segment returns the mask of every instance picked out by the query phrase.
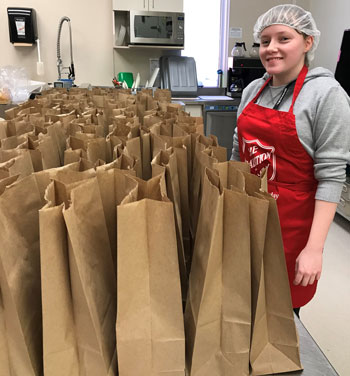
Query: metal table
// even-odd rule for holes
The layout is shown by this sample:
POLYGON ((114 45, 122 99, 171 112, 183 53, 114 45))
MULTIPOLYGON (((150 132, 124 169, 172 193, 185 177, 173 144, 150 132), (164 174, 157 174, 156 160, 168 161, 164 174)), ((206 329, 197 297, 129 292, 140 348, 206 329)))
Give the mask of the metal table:
POLYGON ((294 376, 298 375, 307 376, 339 376, 338 374, 328 360, 316 343, 310 334, 306 329, 300 320, 295 316, 295 321, 297 329, 299 334, 300 342, 300 353, 302 366, 304 367, 304 370, 300 371, 284 373, 278 375, 289 375, 294 376))
POLYGON ((0 104, 0 118, 5 118, 5 111, 16 106, 17 105, 11 104, 0 104))

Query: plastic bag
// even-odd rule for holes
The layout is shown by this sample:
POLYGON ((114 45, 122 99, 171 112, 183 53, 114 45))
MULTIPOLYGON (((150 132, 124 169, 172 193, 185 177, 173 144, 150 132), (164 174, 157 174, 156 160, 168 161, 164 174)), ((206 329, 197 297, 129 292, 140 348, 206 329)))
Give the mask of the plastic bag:
POLYGON ((12 66, 8 66, 0 68, 0 100, 3 99, 4 103, 19 103, 24 102, 29 99, 30 93, 28 83, 28 77, 25 68, 16 67, 12 66))
POLYGON ((6 88, 0 88, 0 104, 9 104, 11 101, 11 94, 9 90, 5 87, 6 88))

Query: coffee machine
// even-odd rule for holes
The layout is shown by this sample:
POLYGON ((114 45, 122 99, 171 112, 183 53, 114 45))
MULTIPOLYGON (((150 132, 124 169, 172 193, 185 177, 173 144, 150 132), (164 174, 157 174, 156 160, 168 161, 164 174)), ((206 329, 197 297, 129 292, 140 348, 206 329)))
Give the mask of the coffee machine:
POLYGON ((258 78, 262 77, 265 72, 265 69, 262 64, 259 58, 243 57, 233 57, 233 63, 232 68, 229 68, 227 76, 227 95, 233 97, 240 97, 243 90, 249 83, 258 78))

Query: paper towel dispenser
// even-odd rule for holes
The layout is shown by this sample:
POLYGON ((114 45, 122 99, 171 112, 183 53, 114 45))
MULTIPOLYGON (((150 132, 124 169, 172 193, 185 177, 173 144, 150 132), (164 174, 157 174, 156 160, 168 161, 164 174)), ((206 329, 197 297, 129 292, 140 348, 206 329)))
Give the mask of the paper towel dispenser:
POLYGON ((7 7, 10 42, 14 44, 30 45, 34 44, 37 38, 37 34, 36 13, 34 9, 30 8, 25 8, 9 7, 8 9, 7 7))

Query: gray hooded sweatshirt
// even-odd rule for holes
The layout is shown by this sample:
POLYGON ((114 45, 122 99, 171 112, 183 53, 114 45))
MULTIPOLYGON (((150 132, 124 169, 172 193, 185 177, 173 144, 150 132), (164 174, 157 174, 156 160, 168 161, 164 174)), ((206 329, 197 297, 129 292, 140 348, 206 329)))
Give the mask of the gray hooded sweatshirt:
MULTIPOLYGON (((314 176, 319 181, 315 199, 336 203, 339 202, 343 184, 346 178, 346 164, 350 162, 350 99, 329 70, 320 67, 309 70, 301 91, 294 105, 294 113, 296 120, 296 128, 299 139, 306 151, 314 161, 314 176)), ((239 116, 245 107, 254 97, 269 76, 266 72, 263 77, 252 82, 244 89, 237 116, 239 116)), ((285 86, 273 87, 268 85, 261 94, 256 103, 262 107, 273 108, 285 86)), ((279 111, 289 111, 292 100, 294 86, 292 84, 279 107, 279 111)), ((237 133, 237 127, 234 134, 231 160, 240 160, 237 133)))

